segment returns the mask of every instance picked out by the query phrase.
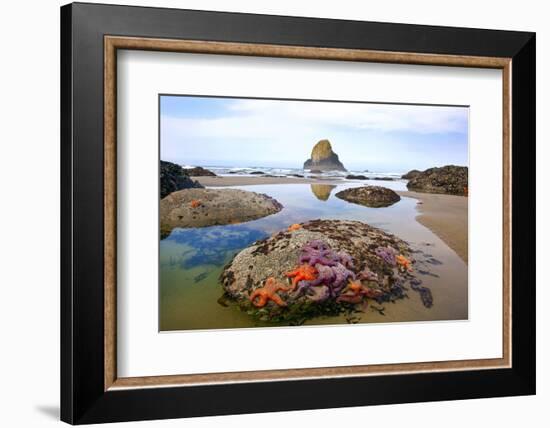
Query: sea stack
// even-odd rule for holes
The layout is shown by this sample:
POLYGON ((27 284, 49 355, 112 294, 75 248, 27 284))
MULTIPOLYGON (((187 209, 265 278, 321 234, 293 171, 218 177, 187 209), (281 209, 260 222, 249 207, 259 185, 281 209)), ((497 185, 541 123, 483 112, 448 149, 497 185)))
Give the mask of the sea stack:
POLYGON ((303 168, 309 170, 329 171, 333 170, 342 171, 347 171, 343 164, 340 161, 337 154, 333 152, 330 140, 324 139, 318 142, 313 148, 311 154, 311 158, 306 161, 303 168))

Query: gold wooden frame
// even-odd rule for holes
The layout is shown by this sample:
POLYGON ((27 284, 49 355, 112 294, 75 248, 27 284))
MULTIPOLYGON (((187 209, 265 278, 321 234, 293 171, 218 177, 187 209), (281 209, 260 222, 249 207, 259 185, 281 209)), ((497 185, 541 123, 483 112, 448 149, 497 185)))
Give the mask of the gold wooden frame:
POLYGON ((506 368, 511 367, 511 187, 512 180, 511 159, 511 58, 426 54, 361 50, 238 43, 106 36, 104 40, 104 330, 104 391, 112 389, 207 384, 336 377, 352 377, 373 375, 506 368), (393 364, 235 372, 122 378, 117 377, 116 361, 116 134, 116 53, 118 49, 161 51, 192 53, 330 60, 487 68, 501 69, 503 74, 503 320, 502 328, 503 340, 503 358, 393 364))

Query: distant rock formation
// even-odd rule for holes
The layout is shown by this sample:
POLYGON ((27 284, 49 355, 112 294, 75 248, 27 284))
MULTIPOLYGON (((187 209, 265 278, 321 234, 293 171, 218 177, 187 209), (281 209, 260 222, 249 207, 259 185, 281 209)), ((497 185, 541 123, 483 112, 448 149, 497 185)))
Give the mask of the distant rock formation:
POLYGON ((173 192, 184 189, 191 188, 204 188, 201 184, 191 179, 185 169, 184 169, 179 165, 169 162, 160 160, 160 197, 161 199, 173 192))
POLYGON ((346 179, 366 180, 368 179, 368 177, 364 175, 356 175, 350 174, 346 176, 346 179))
POLYGON ((401 176, 402 179, 409 179, 409 180, 414 178, 420 174, 421 174, 421 171, 414 169, 401 176))
POLYGON ((189 176, 193 177, 206 176, 216 176, 216 174, 209 170, 199 166, 197 166, 197 167, 184 169, 185 170, 189 176))
POLYGON ((450 165, 442 167, 434 167, 422 172, 408 182, 407 185, 408 190, 429 193, 439 193, 468 196, 468 167, 450 165))
POLYGON ((362 187, 352 188, 338 192, 335 196, 349 202, 374 208, 385 207, 392 205, 400 200, 400 196, 392 190, 381 186, 366 186, 362 187))
POLYGON ((340 161, 337 154, 333 152, 331 144, 326 138, 318 142, 313 148, 311 154, 311 158, 306 161, 303 168, 308 170, 331 171, 329 170, 347 171, 343 164, 340 161))

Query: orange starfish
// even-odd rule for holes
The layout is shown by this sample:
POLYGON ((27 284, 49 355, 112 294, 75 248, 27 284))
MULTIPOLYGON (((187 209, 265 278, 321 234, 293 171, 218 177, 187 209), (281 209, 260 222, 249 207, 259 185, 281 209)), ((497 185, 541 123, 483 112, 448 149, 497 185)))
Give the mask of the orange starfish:
POLYGON ((287 291, 292 287, 288 287, 280 283, 273 277, 269 277, 266 281, 264 286, 253 291, 250 296, 250 300, 254 306, 259 307, 263 307, 267 304, 269 300, 280 306, 286 306, 286 304, 277 293, 279 291, 287 291))
POLYGON ((345 292, 344 292, 338 296, 337 301, 351 303, 356 304, 362 301, 363 297, 370 298, 376 298, 382 296, 382 290, 375 289, 362 285, 360 281, 350 281, 347 286, 345 292))
POLYGON ((201 201, 199 200, 191 200, 190 205, 192 208, 196 208, 202 205, 201 201))
POLYGON ((294 270, 289 272, 285 273, 286 276, 293 278, 292 281, 293 288, 295 288, 298 282, 302 280, 310 281, 316 279, 317 275, 317 271, 314 267, 307 264, 303 264, 294 270))
POLYGON ((299 224, 293 224, 288 227, 288 231, 290 232, 301 229, 303 227, 299 224))
POLYGON ((396 255, 396 261, 398 265, 409 271, 413 270, 412 269, 411 266, 411 261, 402 255, 398 255, 397 257, 396 255))
POLYGON ((355 294, 359 294, 363 288, 363 285, 358 281, 350 281, 347 288, 355 294))

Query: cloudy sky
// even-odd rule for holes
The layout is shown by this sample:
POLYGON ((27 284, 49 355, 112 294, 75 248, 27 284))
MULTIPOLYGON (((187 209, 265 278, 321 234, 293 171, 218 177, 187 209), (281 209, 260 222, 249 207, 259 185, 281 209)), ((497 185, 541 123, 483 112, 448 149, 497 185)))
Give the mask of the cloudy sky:
POLYGON ((449 164, 468 165, 468 107, 454 107, 332 102, 322 102, 176 96, 162 96, 160 104, 161 159, 185 165, 230 166, 302 167, 304 161, 309 158, 313 144, 322 139, 329 139, 334 150, 348 170, 366 170, 382 172, 399 172, 449 164))

